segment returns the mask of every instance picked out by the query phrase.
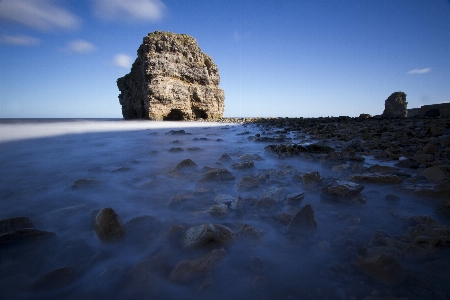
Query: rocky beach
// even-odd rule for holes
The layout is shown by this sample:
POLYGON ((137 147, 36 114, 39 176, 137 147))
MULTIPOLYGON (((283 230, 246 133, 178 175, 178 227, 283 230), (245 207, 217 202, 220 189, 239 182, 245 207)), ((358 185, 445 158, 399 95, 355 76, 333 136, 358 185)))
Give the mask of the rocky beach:
POLYGON ((96 299, 100 298, 123 299, 151 298, 160 299, 382 299, 449 299, 450 261, 450 123, 448 117, 371 117, 363 115, 358 118, 343 117, 313 118, 222 118, 212 122, 96 121, 21 122, 2 121, 0 128, 3 138, 24 131, 22 139, 1 140, 0 225, 0 287, 2 295, 10 299, 96 299), (40 125, 69 128, 52 136, 32 135, 40 125), (98 128, 102 126, 111 130, 83 132, 75 128, 98 128), (129 126, 127 130, 117 130, 122 126, 129 126))

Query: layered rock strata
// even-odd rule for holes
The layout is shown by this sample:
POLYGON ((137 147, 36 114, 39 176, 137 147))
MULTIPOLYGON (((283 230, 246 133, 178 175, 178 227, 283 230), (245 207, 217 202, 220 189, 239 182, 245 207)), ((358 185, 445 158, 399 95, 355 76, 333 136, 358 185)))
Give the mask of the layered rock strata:
POLYGON ((224 91, 218 87, 220 79, 218 68, 209 55, 202 52, 194 38, 184 34, 178 34, 156 31, 145 36, 142 43, 137 52, 138 56, 132 66, 130 73, 118 79, 117 84, 120 91, 119 99, 124 119, 177 120, 214 119, 221 118, 224 110, 224 91))

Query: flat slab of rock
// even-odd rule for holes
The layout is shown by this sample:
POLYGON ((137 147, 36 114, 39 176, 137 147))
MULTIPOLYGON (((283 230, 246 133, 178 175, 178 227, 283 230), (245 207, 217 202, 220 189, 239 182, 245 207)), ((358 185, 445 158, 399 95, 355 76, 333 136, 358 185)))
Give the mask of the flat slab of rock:
POLYGON ((182 239, 182 244, 183 248, 188 249, 208 248, 220 246, 227 246, 233 244, 235 241, 235 233, 229 228, 225 226, 217 224, 209 224, 211 223, 192 227, 187 230, 182 239))
POLYGON ((20 229, 16 230, 0 235, 0 246, 5 245, 12 244, 18 242, 25 242, 38 240, 50 237, 56 234, 53 232, 44 231, 32 228, 22 228, 24 229, 20 229))
POLYGON ((363 256, 358 258, 354 265, 357 269, 368 276, 389 287, 394 288, 399 284, 406 279, 406 274, 397 259, 390 255, 386 254, 376 254, 374 255, 369 255, 363 256))
POLYGON ((52 291, 60 289, 66 287, 76 280, 76 268, 67 266, 52 270, 38 278, 29 288, 30 290, 37 291, 52 291))
POLYGON ((321 191, 323 195, 330 197, 334 197, 344 199, 349 199, 358 196, 363 189, 364 189, 364 185, 357 184, 352 182, 344 181, 340 181, 323 187, 321 191))
POLYGON ((200 257, 188 260, 184 260, 179 263, 169 275, 170 280, 177 283, 186 284, 190 283, 194 281, 200 277, 205 275, 209 272, 221 261, 226 257, 227 253, 225 249, 221 248, 219 249, 215 249, 206 253, 200 257))
POLYGON ((347 180, 361 182, 373 183, 392 184, 397 184, 402 182, 402 179, 396 175, 389 174, 369 173, 365 173, 361 174, 358 174, 352 175, 347 178, 347 180))
POLYGON ((0 235, 6 233, 25 228, 34 228, 34 224, 33 223, 29 218, 25 217, 15 217, 13 218, 5 219, 0 221, 0 235))
POLYGON ((96 216, 94 225, 95 231, 99 239, 104 242, 112 242, 122 240, 125 236, 125 228, 116 212, 111 208, 104 208, 96 216))

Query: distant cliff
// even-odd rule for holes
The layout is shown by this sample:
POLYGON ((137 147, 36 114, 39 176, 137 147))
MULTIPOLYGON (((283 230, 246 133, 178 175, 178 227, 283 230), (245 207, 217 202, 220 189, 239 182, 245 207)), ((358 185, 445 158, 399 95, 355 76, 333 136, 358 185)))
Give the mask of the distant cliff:
POLYGON ((125 119, 178 120, 213 119, 222 117, 224 110, 224 91, 218 87, 220 80, 218 67, 208 55, 202 52, 194 38, 184 34, 176 34, 168 32, 156 31, 143 38, 143 42, 137 52, 138 56, 132 66, 130 73, 118 79, 117 84, 120 91, 119 100, 122 107, 122 114, 125 119))
POLYGON ((450 116, 450 103, 442 103, 440 104, 425 105, 418 108, 408 109, 408 117, 419 116, 428 116, 432 117, 443 116, 450 116))

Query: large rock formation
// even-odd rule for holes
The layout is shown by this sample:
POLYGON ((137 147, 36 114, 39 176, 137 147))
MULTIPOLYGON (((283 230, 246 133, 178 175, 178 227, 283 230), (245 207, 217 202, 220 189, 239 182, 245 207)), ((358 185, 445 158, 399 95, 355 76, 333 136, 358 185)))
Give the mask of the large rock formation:
POLYGON ((218 68, 211 58, 200 50, 195 39, 185 34, 177 34, 166 32, 156 31, 145 36, 142 43, 137 52, 138 56, 132 66, 130 73, 118 79, 117 84, 120 91, 119 99, 122 106, 122 115, 126 119, 178 120, 213 119, 222 117, 224 109, 224 91, 218 87, 220 80, 218 68))
POLYGON ((382 116, 387 117, 403 117, 401 118, 407 117, 408 114, 406 98, 406 94, 403 92, 393 92, 385 101, 385 108, 383 113, 382 116))

